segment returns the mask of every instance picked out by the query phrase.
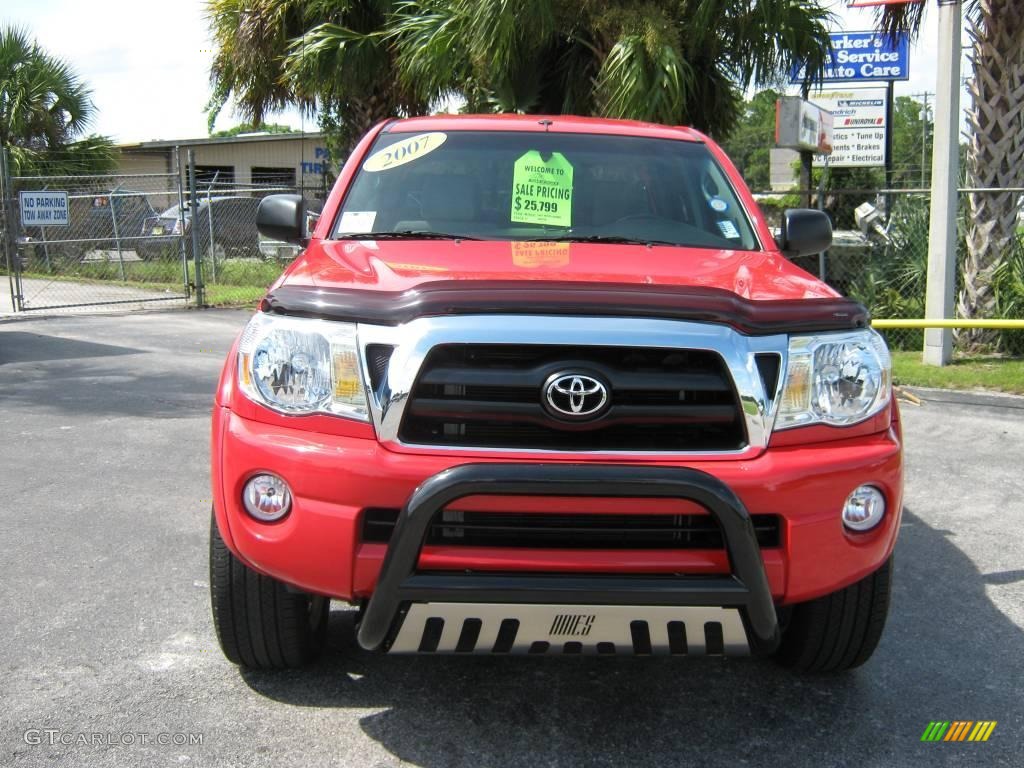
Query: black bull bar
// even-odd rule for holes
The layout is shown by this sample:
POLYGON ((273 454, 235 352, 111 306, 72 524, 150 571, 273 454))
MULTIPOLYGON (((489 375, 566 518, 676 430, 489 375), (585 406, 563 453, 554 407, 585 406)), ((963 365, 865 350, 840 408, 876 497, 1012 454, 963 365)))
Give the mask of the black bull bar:
POLYGON ((403 605, 412 602, 508 603, 738 607, 753 653, 769 653, 778 646, 781 633, 750 515, 740 500, 724 483, 704 472, 687 468, 594 464, 473 463, 450 468, 428 478, 411 494, 394 529, 374 592, 366 606, 358 630, 358 643, 366 650, 387 649, 403 605), (418 560, 431 523, 437 514, 454 500, 473 495, 580 497, 671 498, 693 501, 706 508, 720 525, 731 566, 731 574, 671 578, 627 575, 512 574, 417 572, 418 560))

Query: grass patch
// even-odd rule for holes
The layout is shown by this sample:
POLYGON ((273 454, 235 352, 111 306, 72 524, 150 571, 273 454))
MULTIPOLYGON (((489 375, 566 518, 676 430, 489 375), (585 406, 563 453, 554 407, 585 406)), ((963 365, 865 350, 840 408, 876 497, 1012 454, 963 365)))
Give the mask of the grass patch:
MULTIPOLYGON (((130 285, 142 287, 181 284, 182 270, 180 261, 139 261, 125 262, 122 280, 121 265, 116 261, 69 263, 46 271, 43 265, 30 263, 23 272, 23 277, 88 283, 95 282, 130 285)), ((209 261, 203 262, 203 275, 205 283, 249 288, 257 286, 265 287, 277 279, 286 265, 253 259, 229 259, 218 262, 214 267, 209 261)), ((190 263, 190 275, 194 266, 190 263)))
POLYGON ((266 294, 266 287, 251 287, 222 285, 218 284, 212 285, 204 285, 206 306, 216 307, 237 306, 250 306, 254 309, 259 300, 266 294))
MULTIPOLYGON (((23 278, 54 282, 68 282, 122 287, 148 291, 183 293, 180 261, 157 261, 147 262, 125 262, 125 279, 121 279, 120 265, 116 262, 84 262, 64 265, 49 272, 39 264, 32 263, 22 274, 23 278)), ((227 259, 217 263, 215 280, 212 266, 208 261, 203 264, 206 306, 253 306, 265 295, 268 286, 279 277, 286 265, 252 259, 227 259)), ((190 264, 190 281, 194 278, 190 264)))
POLYGON ((894 381, 900 385, 962 390, 983 389, 1024 395, 1024 358, 974 357, 955 358, 952 364, 942 367, 926 365, 921 362, 921 353, 916 351, 893 351, 894 381))

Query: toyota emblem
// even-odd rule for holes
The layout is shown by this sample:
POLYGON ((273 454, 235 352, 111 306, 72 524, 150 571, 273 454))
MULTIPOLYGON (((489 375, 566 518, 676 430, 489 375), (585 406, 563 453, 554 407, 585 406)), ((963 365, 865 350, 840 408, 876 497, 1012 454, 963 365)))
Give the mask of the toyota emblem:
POLYGON ((562 372, 550 376, 544 387, 544 403, 552 414, 563 419, 577 419, 594 418, 603 413, 609 401, 609 388, 604 382, 593 376, 575 372, 562 372))

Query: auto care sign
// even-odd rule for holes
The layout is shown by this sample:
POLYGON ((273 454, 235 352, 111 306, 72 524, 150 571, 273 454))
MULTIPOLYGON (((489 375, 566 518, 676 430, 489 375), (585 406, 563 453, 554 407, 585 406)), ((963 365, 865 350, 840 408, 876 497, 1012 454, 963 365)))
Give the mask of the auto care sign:
MULTIPOLYGON (((906 32, 898 33, 894 39, 885 33, 876 31, 842 32, 830 34, 831 50, 827 58, 820 82, 858 82, 909 80, 909 36, 906 32)), ((805 67, 798 63, 791 72, 790 83, 803 83, 805 75, 805 67)))
MULTIPOLYGON (((887 92, 884 88, 834 90, 811 94, 815 103, 832 114, 833 120, 832 152, 827 160, 830 167, 865 167, 884 166, 886 159, 886 100, 887 92)), ((824 157, 818 157, 815 161, 824 163, 824 157)))
POLYGON ((19 198, 22 227, 57 226, 69 226, 68 191, 20 191, 19 198))

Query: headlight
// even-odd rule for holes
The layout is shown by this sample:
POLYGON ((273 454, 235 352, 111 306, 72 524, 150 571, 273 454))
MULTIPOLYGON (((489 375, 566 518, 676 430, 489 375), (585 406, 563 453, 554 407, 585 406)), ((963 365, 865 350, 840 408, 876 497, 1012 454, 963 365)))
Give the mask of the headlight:
POLYGON ((258 312, 248 324, 239 343, 238 378, 242 390, 249 398, 274 410, 288 414, 329 413, 368 421, 368 409, 362 381, 356 337, 356 327, 352 324, 276 316, 258 312))
POLYGON ((790 339, 785 384, 775 425, 777 430, 816 423, 838 426, 848 426, 862 421, 877 413, 887 405, 891 396, 891 358, 885 343, 877 332, 870 329, 858 332, 815 336, 795 336, 790 339))

